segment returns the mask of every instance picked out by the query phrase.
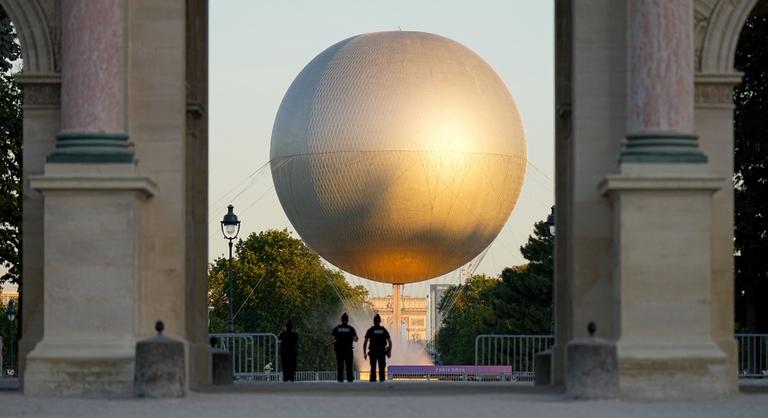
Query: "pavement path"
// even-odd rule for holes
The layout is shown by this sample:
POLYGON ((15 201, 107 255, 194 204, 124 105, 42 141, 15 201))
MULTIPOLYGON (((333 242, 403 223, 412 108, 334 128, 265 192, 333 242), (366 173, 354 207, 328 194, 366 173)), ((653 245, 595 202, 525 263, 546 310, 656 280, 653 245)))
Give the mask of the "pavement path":
POLYGON ((374 384, 364 383, 343 384, 311 383, 279 384, 243 384, 228 388, 212 387, 200 392, 192 392, 186 398, 165 400, 131 399, 104 400, 94 399, 66 399, 25 397, 17 391, 0 391, 0 417, 115 418, 119 417, 164 418, 217 417, 232 418, 246 417, 306 418, 362 418, 418 418, 549 417, 588 418, 616 417, 723 418, 768 418, 768 391, 761 387, 726 399, 689 402, 580 401, 569 400, 558 390, 506 384, 466 383, 413 383, 395 382, 374 384))

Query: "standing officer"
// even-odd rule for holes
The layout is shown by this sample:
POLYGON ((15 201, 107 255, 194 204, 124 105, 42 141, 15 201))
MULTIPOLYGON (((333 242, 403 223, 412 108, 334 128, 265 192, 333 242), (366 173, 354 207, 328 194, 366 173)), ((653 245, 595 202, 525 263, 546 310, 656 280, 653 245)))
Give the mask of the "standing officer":
POLYGON ((337 378, 338 382, 344 382, 344 372, 346 369, 346 378, 348 382, 354 381, 353 366, 353 342, 358 342, 358 337, 354 328, 348 324, 348 316, 345 312, 341 317, 341 324, 336 326, 333 330, 331 335, 336 355, 337 367, 337 378))
POLYGON ((289 381, 293 382, 295 379, 296 366, 297 362, 298 340, 298 334, 292 330, 293 326, 292 321, 288 320, 285 327, 285 331, 281 332, 277 339, 280 341, 280 351, 283 374, 283 381, 285 382, 289 381))
POLYGON ((374 326, 368 329, 365 335, 363 348, 364 354, 364 358, 370 355, 370 382, 376 382, 376 366, 378 362, 379 374, 379 382, 385 382, 386 356, 391 356, 392 342, 390 336, 387 330, 380 325, 381 321, 381 317, 377 314, 373 317, 374 326), (370 351, 366 351, 370 339, 370 351))

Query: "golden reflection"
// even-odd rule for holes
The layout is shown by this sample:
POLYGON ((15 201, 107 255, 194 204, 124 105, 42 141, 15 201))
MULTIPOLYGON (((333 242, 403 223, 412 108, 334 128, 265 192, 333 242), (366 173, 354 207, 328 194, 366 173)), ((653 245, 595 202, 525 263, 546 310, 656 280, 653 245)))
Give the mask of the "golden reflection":
POLYGON ((526 158, 524 134, 515 103, 502 81, 480 57, 456 42, 435 35, 416 32, 385 32, 356 36, 328 48, 305 67, 286 93, 275 121, 271 149, 273 178, 278 196, 290 221, 307 244, 336 266, 358 276, 389 283, 409 283, 428 279, 450 272, 471 260, 492 242, 508 218, 516 202, 524 179, 526 158))

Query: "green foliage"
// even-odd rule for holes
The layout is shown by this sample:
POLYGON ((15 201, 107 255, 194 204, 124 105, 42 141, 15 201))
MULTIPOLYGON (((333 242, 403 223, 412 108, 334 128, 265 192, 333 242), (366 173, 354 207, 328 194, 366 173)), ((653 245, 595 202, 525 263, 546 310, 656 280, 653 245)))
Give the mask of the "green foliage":
POLYGON ((443 324, 436 337, 436 348, 440 356, 440 362, 444 364, 472 364, 474 360, 474 342, 476 335, 493 332, 493 326, 496 318, 492 308, 490 298, 494 288, 498 285, 499 280, 483 275, 475 275, 468 279, 465 284, 452 287, 444 294, 439 309, 445 316, 443 324))
POLYGON ((0 305, 0 337, 2 337, 3 347, 2 346, 3 365, 3 369, 0 373, 0 378, 4 375, 6 371, 11 365, 9 364, 10 358, 9 356, 11 348, 10 343, 10 333, 13 332, 13 368, 18 369, 18 333, 19 321, 18 306, 16 303, 17 315, 13 323, 11 325, 6 313, 7 305, 0 305))
POLYGON ((12 63, 20 58, 20 49, 10 19, 0 17, 0 264, 7 272, 0 276, 0 284, 6 282, 19 283, 21 276, 21 229, 22 213, 21 209, 22 199, 21 165, 22 151, 22 122, 21 93, 9 72, 12 68, 12 63))
POLYGON ((768 290, 768 206, 768 119, 768 33, 768 15, 758 15, 748 19, 742 31, 736 54, 736 67, 744 73, 743 81, 734 91, 735 113, 735 148, 734 171, 735 201, 735 269, 736 310, 736 332, 768 333, 768 305, 760 301, 768 290))
POLYGON ((545 222, 537 222, 534 226, 534 233, 520 249, 528 264, 504 269, 499 279, 478 275, 471 277, 464 285, 454 286, 447 291, 441 302, 440 310, 445 316, 442 327, 436 337, 436 347, 443 364, 474 364, 474 344, 476 336, 482 334, 527 334, 538 335, 551 333, 552 309, 553 243, 545 222))
MULTIPOLYGON (((335 370, 335 359, 329 337, 331 329, 338 321, 340 314, 347 309, 363 311, 367 308, 367 292, 362 286, 352 287, 346 282, 342 273, 324 267, 318 255, 310 250, 301 240, 294 238, 285 230, 269 230, 252 234, 235 245, 233 261, 235 332, 270 332, 278 334, 289 319, 293 321, 295 330, 299 335, 298 370, 335 370), (342 304, 341 297, 348 302, 347 308, 342 304)), ((228 259, 222 256, 214 261, 209 274, 209 292, 210 302, 214 309, 211 315, 211 332, 226 332, 227 311, 228 259)))

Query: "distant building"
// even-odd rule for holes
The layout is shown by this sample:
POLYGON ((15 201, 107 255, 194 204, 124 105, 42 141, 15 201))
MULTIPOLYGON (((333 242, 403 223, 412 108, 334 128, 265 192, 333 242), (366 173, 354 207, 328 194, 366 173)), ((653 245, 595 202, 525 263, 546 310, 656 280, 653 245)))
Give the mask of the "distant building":
POLYGON ((4 291, 0 290, 0 305, 3 306, 7 306, 9 302, 9 301, 13 300, 15 305, 18 306, 19 294, 18 292, 14 291, 4 291))
MULTIPOLYGON (((409 341, 426 342, 428 338, 427 331, 427 297, 422 298, 407 296, 401 296, 401 325, 406 326, 406 334, 409 341)), ((370 299, 374 311, 382 317, 382 324, 393 333, 397 328, 394 323, 394 313, 392 307, 392 297, 389 295, 385 297, 374 297, 370 299)))
POLYGON ((451 285, 447 284, 431 284, 429 292, 429 323, 428 332, 429 340, 433 341, 442 324, 443 318, 438 309, 443 297, 451 285))

